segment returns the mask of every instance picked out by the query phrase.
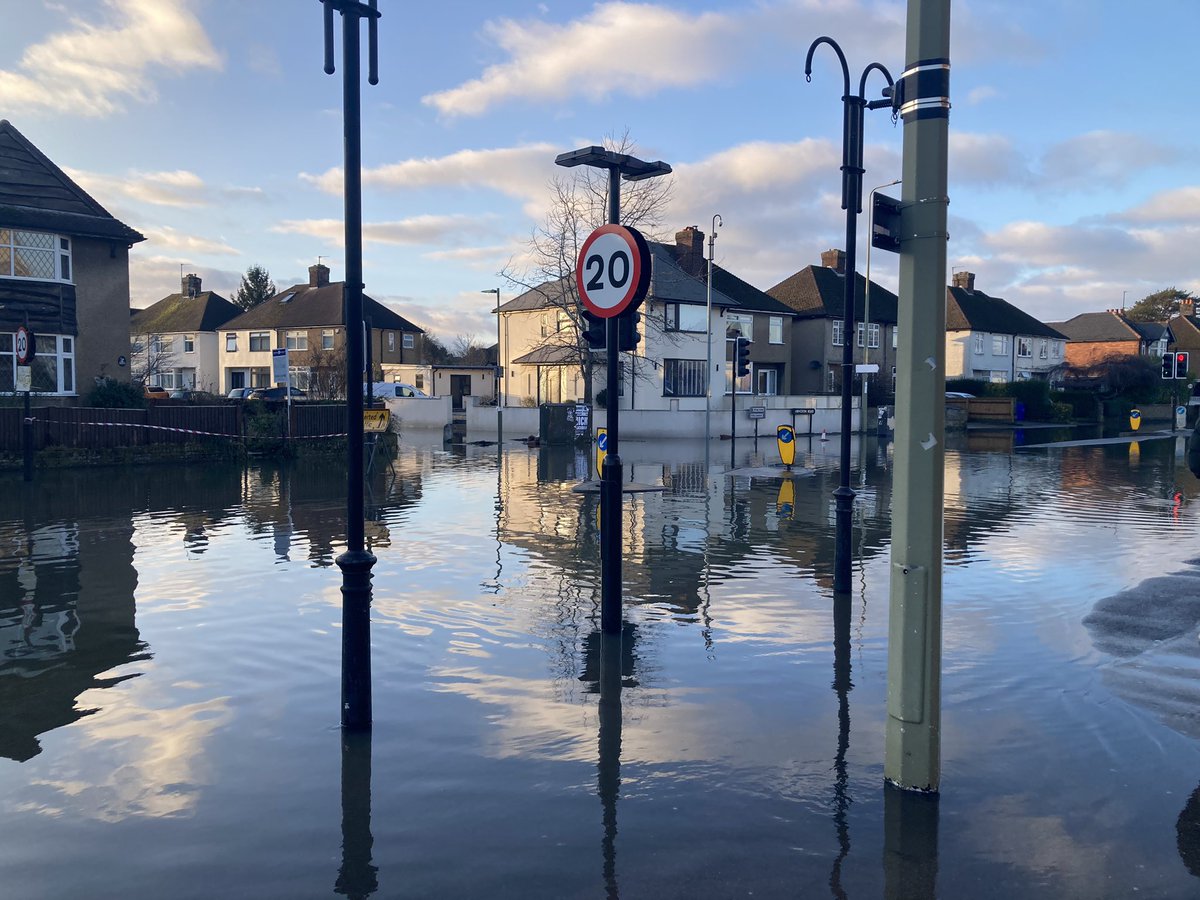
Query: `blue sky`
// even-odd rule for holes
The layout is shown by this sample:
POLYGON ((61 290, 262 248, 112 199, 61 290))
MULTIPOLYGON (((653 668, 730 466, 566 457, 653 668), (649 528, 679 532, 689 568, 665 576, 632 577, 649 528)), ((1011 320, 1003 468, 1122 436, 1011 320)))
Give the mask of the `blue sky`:
MULTIPOLYGON (((644 158, 671 162, 676 172, 667 231, 724 218, 716 245, 718 262, 765 290, 841 243, 845 216, 839 208, 841 81, 835 58, 822 48, 810 84, 802 76, 806 47, 821 33, 838 39, 849 57, 854 84, 866 63, 879 60, 897 76, 903 66, 904 2, 848 0, 717 0, 683 3, 547 2, 420 4, 380 0, 381 84, 362 87, 366 290, 445 339, 494 333, 485 287, 514 291, 496 275, 523 247, 546 207, 555 154, 628 131, 644 158)), ((118 217, 149 237, 130 254, 133 303, 141 307, 178 289, 181 264, 228 297, 249 264, 266 265, 280 287, 300 280, 320 255, 341 279, 341 77, 322 73, 321 3, 311 0, 45 0, 26 4, 0 31, 0 116, 8 119, 118 217)), ((1200 151, 1190 61, 1200 29, 1200 4, 1192 0, 1148 0, 1135 6, 1091 0, 955 0, 953 7, 949 266, 977 272, 976 286, 1049 321, 1129 303, 1163 286, 1200 290, 1200 151)), ((867 113, 866 188, 899 177, 902 129, 883 111, 867 113)), ((872 277, 895 286, 896 257, 874 254, 872 277)))

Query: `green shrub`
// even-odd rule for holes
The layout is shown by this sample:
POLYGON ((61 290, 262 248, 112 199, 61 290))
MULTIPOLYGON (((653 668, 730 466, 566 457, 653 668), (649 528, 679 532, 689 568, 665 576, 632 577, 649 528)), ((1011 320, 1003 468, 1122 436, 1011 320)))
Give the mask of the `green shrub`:
POLYGON ((97 381, 95 385, 85 397, 85 406, 99 408, 141 409, 146 407, 146 401, 141 386, 108 378, 104 378, 97 381))
POLYGON ((968 393, 977 396, 985 396, 990 386, 989 383, 980 379, 958 378, 947 379, 945 386, 946 392, 953 392, 968 393))

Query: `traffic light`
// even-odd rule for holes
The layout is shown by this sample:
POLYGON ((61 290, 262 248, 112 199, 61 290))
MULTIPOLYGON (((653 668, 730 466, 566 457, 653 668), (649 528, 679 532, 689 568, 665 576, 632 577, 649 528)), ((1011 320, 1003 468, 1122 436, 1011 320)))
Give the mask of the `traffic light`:
POLYGON ((1169 353, 1162 356, 1161 375, 1162 379, 1173 379, 1175 376, 1175 363, 1174 354, 1169 353))
POLYGON ((1174 376, 1178 379, 1186 379, 1188 376, 1189 360, 1189 353, 1185 351, 1178 351, 1174 353, 1174 376))
POLYGON ((750 375, 750 363, 749 358, 751 341, 747 338, 739 336, 735 340, 735 372, 738 378, 745 377, 750 375))
POLYGON ((595 315, 581 305, 580 311, 584 328, 582 335, 583 339, 590 349, 604 349, 606 342, 606 320, 595 315))
POLYGON ((623 313, 618 319, 619 342, 618 347, 620 351, 633 352, 642 339, 639 328, 642 317, 640 312, 635 311, 631 313, 623 313))

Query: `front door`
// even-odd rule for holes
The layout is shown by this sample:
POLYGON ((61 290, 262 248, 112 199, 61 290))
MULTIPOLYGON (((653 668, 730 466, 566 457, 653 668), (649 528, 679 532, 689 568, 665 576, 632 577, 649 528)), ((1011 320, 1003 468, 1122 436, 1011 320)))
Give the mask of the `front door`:
POLYGON ((470 375, 460 375, 452 374, 450 377, 450 385, 452 401, 452 407, 454 411, 460 412, 465 410, 464 396, 471 396, 471 379, 470 375))

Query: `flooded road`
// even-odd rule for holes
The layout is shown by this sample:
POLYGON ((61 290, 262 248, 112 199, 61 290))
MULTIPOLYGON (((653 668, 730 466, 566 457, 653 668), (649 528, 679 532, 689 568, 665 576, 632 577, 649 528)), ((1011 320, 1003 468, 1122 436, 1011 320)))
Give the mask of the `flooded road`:
MULTIPOLYGON (((883 790, 891 448, 872 437, 854 441, 854 595, 836 606, 831 593, 838 442, 799 441, 798 462, 812 471, 785 479, 727 475, 728 444, 715 444, 707 472, 701 444, 621 442, 627 478, 666 489, 626 499, 625 629, 618 645, 600 637, 598 500, 569 490, 590 473, 586 452, 405 443, 394 463, 370 481, 367 535, 374 554, 374 734, 344 740, 339 727, 341 573, 332 562, 343 547, 344 476, 338 465, 176 466, 43 472, 31 487, 8 475, 0 487, 0 877, 23 897, 364 897, 1192 897, 1200 895, 1200 564, 1200 489, 1174 440, 1093 447, 1019 449, 1042 436, 963 436, 946 452, 942 792, 938 801, 883 790)), ((758 460, 738 441, 739 465, 773 462, 765 439, 758 460)))

